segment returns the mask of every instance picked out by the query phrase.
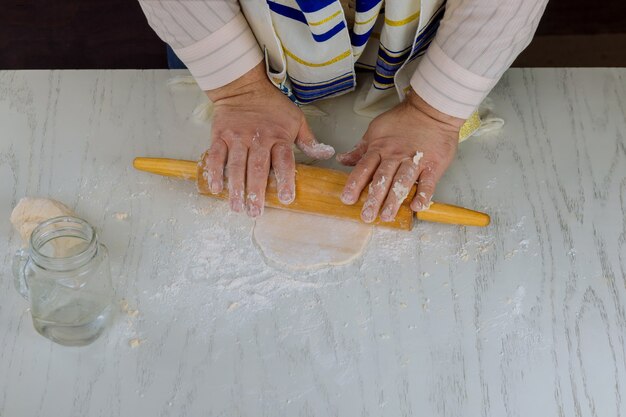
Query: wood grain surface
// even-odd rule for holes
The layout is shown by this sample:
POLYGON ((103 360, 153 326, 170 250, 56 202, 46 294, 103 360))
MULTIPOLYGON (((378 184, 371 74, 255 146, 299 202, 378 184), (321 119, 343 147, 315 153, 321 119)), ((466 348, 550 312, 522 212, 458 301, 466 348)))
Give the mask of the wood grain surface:
MULTIPOLYGON (((529 69, 508 71, 492 93, 496 114, 507 120, 502 132, 474 138, 461 144, 456 160, 437 188, 436 199, 491 213, 492 225, 483 229, 420 223, 410 232, 376 229, 365 255, 354 264, 297 274, 266 266, 250 239, 252 220, 229 212, 224 202, 197 196, 194 185, 133 171, 131 163, 136 154, 194 160, 208 146, 209 126, 189 116, 203 95, 192 86, 167 87, 168 71, 48 71, 0 72, 0 405, 0 417, 91 416, 495 416, 625 416, 626 407, 626 69, 529 69), (53 197, 65 202, 98 229, 110 252, 118 305, 114 323, 102 338, 84 349, 57 346, 37 334, 31 325, 27 302, 14 291, 10 259, 20 243, 8 220, 12 207, 22 195, 53 197)), ((344 151, 365 131, 368 120, 351 114, 349 95, 319 105, 329 115, 310 120, 317 136, 344 151)))

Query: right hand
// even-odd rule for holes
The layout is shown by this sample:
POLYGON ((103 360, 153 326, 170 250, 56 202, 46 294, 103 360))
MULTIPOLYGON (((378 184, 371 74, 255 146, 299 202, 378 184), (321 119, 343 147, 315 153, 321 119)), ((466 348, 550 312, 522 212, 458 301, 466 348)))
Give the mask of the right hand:
POLYGON ((292 147, 294 143, 308 156, 317 159, 329 159, 335 154, 331 146, 317 142, 305 119, 304 113, 268 80, 263 62, 243 76, 223 87, 205 92, 214 105, 211 138, 211 146, 203 155, 201 165, 211 193, 217 194, 223 191, 224 177, 228 177, 228 190, 231 209, 237 212, 245 210, 250 217, 262 215, 270 166, 274 171, 277 182, 278 198, 282 204, 291 204, 295 198, 295 162, 292 147))

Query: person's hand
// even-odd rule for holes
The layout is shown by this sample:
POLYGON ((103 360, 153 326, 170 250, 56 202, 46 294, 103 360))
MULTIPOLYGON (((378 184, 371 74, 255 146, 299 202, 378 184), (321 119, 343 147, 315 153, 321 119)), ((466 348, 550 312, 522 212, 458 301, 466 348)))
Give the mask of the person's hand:
POLYGON ((307 155, 316 159, 328 159, 334 155, 334 150, 331 146, 318 143, 309 127, 301 110, 282 93, 268 80, 263 62, 242 77, 223 87, 206 92, 214 105, 211 146, 202 157, 201 166, 210 191, 215 194, 222 192, 224 185, 224 177, 228 177, 228 189, 231 209, 239 213, 245 209, 250 217, 262 215, 269 172, 273 168, 277 181, 278 198, 282 204, 291 204, 295 198, 295 162, 292 148, 293 142, 307 155))
POLYGON ((361 217, 364 222, 374 222, 380 210, 381 221, 393 221, 401 204, 408 194, 413 185, 417 180, 417 192, 411 204, 411 210, 416 211, 428 209, 437 183, 453 159, 457 148, 459 131, 464 121, 437 111, 423 100, 411 89, 405 100, 397 106, 375 118, 370 124, 362 139, 351 152, 337 155, 338 161, 345 165, 356 166, 350 174, 340 200, 345 204, 354 204, 358 199, 363 189, 370 183, 369 195, 363 206, 361 217))

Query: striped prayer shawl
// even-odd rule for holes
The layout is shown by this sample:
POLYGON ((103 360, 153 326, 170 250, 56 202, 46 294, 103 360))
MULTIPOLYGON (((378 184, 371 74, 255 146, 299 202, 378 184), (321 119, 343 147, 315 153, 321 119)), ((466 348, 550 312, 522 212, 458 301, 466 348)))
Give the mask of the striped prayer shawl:
POLYGON ((278 44, 281 48, 265 48, 269 78, 294 101, 299 104, 305 104, 320 99, 339 95, 355 89, 355 66, 372 70, 374 74, 374 80, 361 107, 366 108, 396 91, 402 98, 409 85, 410 74, 404 77, 405 82, 398 83, 398 75, 408 63, 418 60, 422 56, 435 35, 444 11, 444 0, 386 0, 384 6, 382 0, 355 0, 354 23, 349 27, 340 0, 271 0, 261 1, 243 0, 241 7, 261 46, 278 44), (259 32, 254 28, 273 28, 259 32))

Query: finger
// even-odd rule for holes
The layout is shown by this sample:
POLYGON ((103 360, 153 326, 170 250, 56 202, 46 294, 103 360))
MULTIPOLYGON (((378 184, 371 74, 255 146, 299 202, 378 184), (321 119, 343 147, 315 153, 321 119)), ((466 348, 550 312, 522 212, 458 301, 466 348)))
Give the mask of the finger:
POLYGON ((279 201, 283 204, 291 204, 295 198, 295 160, 293 152, 290 146, 283 144, 277 144, 272 149, 271 154, 272 164, 277 182, 277 189, 279 201))
POLYGON ((436 185, 441 175, 431 166, 426 166, 419 175, 417 187, 417 192, 411 204, 411 209, 416 212, 425 210, 429 208, 436 185))
POLYGON ((324 160, 331 158, 335 152, 334 148, 331 146, 317 141, 314 134, 305 120, 302 124, 296 138, 295 142, 296 146, 308 156, 312 158, 324 160))
POLYGON ((380 162, 380 157, 377 153, 371 152, 373 153, 366 153, 361 159, 355 168, 353 169, 348 178, 340 199, 345 204, 351 205, 357 202, 362 191, 371 179, 380 162))
POLYGON ((356 165, 366 152, 367 150, 367 143, 364 141, 360 141, 350 152, 342 153, 338 154, 336 159, 342 164, 348 166, 352 166, 356 165))
POLYGON ((220 139, 218 139, 213 142, 211 146, 204 154, 202 158, 202 165, 203 171, 202 176, 209 190, 213 194, 218 194, 223 191, 223 179, 224 169, 228 153, 228 146, 220 139))
POLYGON ((228 159, 226 167, 226 173, 228 181, 229 200, 231 209, 236 212, 241 212, 244 208, 244 197, 245 183, 246 167, 248 150, 242 143, 234 143, 228 150, 228 159))
POLYGON ((246 209, 249 216, 254 218, 260 216, 263 212, 265 197, 265 192, 267 184, 270 167, 270 151, 264 147, 253 144, 249 151, 248 157, 246 189, 247 190, 246 205, 246 209))
POLYGON ((376 218, 383 203, 391 187, 392 181, 401 162, 397 160, 389 160, 381 162, 371 182, 367 199, 362 207, 361 217, 364 222, 369 223, 373 222, 376 218))
POLYGON ((391 190, 388 194, 386 199, 380 216, 382 221, 389 222, 394 220, 401 205, 406 198, 413 185, 416 181, 419 173, 417 165, 411 160, 404 160, 400 166, 391 185, 391 190))

